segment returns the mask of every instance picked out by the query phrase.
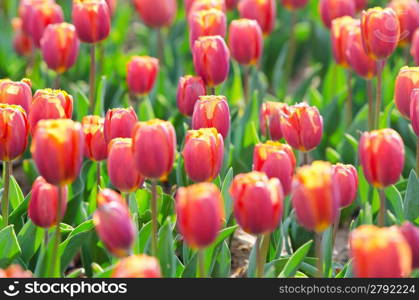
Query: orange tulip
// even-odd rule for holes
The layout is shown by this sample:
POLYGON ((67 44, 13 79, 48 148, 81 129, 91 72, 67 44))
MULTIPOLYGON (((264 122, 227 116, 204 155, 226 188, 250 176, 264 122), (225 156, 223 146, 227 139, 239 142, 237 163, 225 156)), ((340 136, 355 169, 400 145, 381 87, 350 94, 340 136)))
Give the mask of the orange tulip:
POLYGON ((266 136, 269 129, 269 135, 272 140, 280 140, 283 136, 281 128, 281 116, 284 114, 288 114, 288 110, 289 106, 285 103, 269 101, 265 101, 262 105, 259 116, 259 122, 262 134, 266 136))
POLYGON ((404 66, 406 67, 401 68, 396 78, 394 92, 394 100, 397 108, 404 118, 410 119, 410 109, 411 95, 414 88, 419 88, 419 67, 410 67, 404 66))
POLYGON ((131 107, 126 109, 122 108, 116 108, 108 110, 105 117, 104 128, 104 134, 107 145, 112 139, 120 137, 123 138, 130 138, 132 134, 133 129, 137 121, 138 121, 137 116, 133 108, 131 107))
POLYGON ((104 118, 98 116, 91 115, 83 117, 82 122, 83 129, 85 140, 85 145, 84 152, 85 156, 94 161, 101 161, 107 159, 107 145, 104 136, 104 118))
POLYGON ((12 264, 14 265, 11 265, 5 269, 0 269, 0 278, 32 278, 33 276, 33 274, 29 271, 27 271, 23 270, 21 266, 17 264, 12 264))
POLYGON ((330 28, 334 19, 345 16, 349 16, 353 17, 355 14, 356 6, 354 0, 319 0, 319 10, 322 22, 326 27, 330 28))
POLYGON ((177 107, 181 113, 188 116, 192 116, 195 104, 200 96, 206 95, 205 85, 201 77, 188 75, 180 78, 179 80, 177 92, 177 107))
POLYGON ((331 31, 331 36, 332 50, 335 60, 339 64, 343 67, 349 67, 349 62, 347 61, 347 57, 346 52, 349 46, 349 35, 351 31, 356 27, 360 27, 360 21, 349 16, 340 17, 332 20, 331 31))
POLYGON ((242 0, 238 3, 238 7, 239 13, 241 18, 245 18, 249 19, 256 20, 260 26, 264 34, 266 35, 270 34, 273 30, 275 26, 276 18, 276 0, 242 0))
POLYGON ((134 94, 143 95, 150 93, 154 86, 159 69, 159 59, 147 56, 133 56, 127 65, 127 81, 128 87, 130 92, 134 94))
POLYGON ((150 27, 157 27, 155 28, 163 27, 171 25, 173 21, 176 14, 177 8, 177 4, 176 0, 134 0, 134 4, 136 8, 138 13, 145 24, 150 27))
POLYGON ((112 273, 111 277, 114 278, 161 278, 161 273, 159 261, 154 257, 143 254, 138 255, 132 255, 128 257, 121 259, 116 265, 112 273))
POLYGON ((419 27, 419 3, 415 0, 393 0, 389 3, 388 7, 392 8, 396 13, 399 21, 400 27, 400 36, 399 45, 405 45, 411 42, 413 35, 414 31, 419 27))
POLYGON ((12 81, 8 79, 4 79, 0 80, 0 103, 6 104, 19 105, 24 109, 28 115, 32 101, 31 81, 25 78, 20 81, 12 81))
POLYGON ((195 12, 189 17, 190 37, 190 46, 192 50, 196 40, 200 37, 205 36, 214 36, 218 35, 224 38, 226 34, 226 30, 227 24, 226 17, 225 13, 217 9, 213 8, 208 10, 200 10, 195 12))

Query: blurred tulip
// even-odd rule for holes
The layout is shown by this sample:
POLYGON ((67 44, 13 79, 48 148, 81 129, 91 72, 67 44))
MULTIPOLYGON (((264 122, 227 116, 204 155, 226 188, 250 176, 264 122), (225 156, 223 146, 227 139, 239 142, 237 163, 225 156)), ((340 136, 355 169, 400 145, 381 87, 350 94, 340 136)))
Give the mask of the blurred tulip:
POLYGON ((229 58, 230 60, 230 53, 223 38, 219 36, 204 36, 195 41, 192 53, 195 71, 200 78, 201 76, 207 86, 212 87, 218 85, 226 80, 228 76, 230 65, 229 58))
POLYGON ((161 273, 159 261, 154 257, 149 256, 145 254, 140 254, 138 255, 132 255, 128 257, 121 259, 116 265, 112 273, 111 277, 114 278, 161 278, 161 273))
POLYGON ((192 129, 209 128, 214 127, 222 135, 224 139, 227 137, 229 131, 230 125, 230 113, 228 104, 225 96, 201 96, 195 105, 192 117, 192 129))
POLYGON ((33 44, 32 40, 30 36, 23 32, 22 27, 22 23, 21 18, 13 18, 12 21, 12 26, 14 30, 13 45, 13 47, 17 54, 21 56, 28 56, 33 50, 33 44))
POLYGON ((26 114, 22 107, 16 105, 0 104, 0 156, 0 161, 11 161, 21 156, 25 151, 27 145, 29 128, 26 114))
POLYGON ((176 197, 176 208, 177 222, 179 230, 187 244, 194 248, 203 248, 208 246, 213 243, 222 227, 224 216, 224 208, 223 199, 220 191, 216 185, 211 183, 200 183, 184 187, 180 187, 177 192, 176 197))
POLYGON ((419 89, 414 89, 411 94, 410 113, 410 118, 413 130, 418 138, 419 136, 419 89))
POLYGON ((31 153, 40 174, 48 183, 63 186, 69 184, 75 180, 79 174, 83 160, 84 138, 81 124, 68 119, 59 119, 55 120, 43 120, 39 121, 33 136, 31 148, 31 153))
POLYGON ((12 264, 14 265, 11 265, 5 269, 0 269, 0 278, 32 278, 33 276, 31 272, 23 270, 21 266, 17 264, 12 264))
POLYGON ((367 7, 368 1, 369 0, 355 0, 355 7, 357 12, 361 11, 367 7))
POLYGON ((351 31, 356 27, 360 27, 360 21, 349 16, 344 16, 332 20, 331 31, 331 37, 332 51, 335 59, 337 63, 343 67, 347 68, 349 66, 349 62, 347 61, 347 57, 346 52, 349 46, 349 35, 351 31))
POLYGON ((371 8, 366 11, 363 11, 361 21, 361 33, 363 40, 363 46, 366 53, 371 57, 377 60, 383 60, 389 57, 393 53, 396 48, 400 38, 400 25, 396 14, 392 8, 388 8, 374 7, 376 8, 371 8))
POLYGON ((356 197, 358 186, 358 174, 356 168, 353 166, 348 164, 346 165, 339 163, 332 166, 333 177, 336 185, 338 185, 340 196, 340 207, 346 207, 352 204, 356 197))
POLYGON ((297 169, 296 174, 294 178, 292 190, 292 202, 299 223, 307 229, 318 233, 322 232, 335 222, 340 205, 340 191, 335 179, 331 163, 320 161, 315 161, 310 165, 306 165, 297 169))
POLYGON ((330 28, 334 19, 345 16, 349 16, 354 17, 356 8, 354 0, 319 0, 319 10, 321 18, 323 22, 324 26, 330 28))
POLYGON ((8 79, 0 79, 0 103, 7 104, 16 105, 20 105, 25 111, 28 115, 32 101, 31 81, 25 78, 20 81, 12 81, 8 79))
POLYGON ((41 49, 43 58, 49 68, 59 73, 63 73, 64 72, 73 66, 77 58, 79 50, 79 41, 76 33, 75 28, 72 24, 64 23, 50 24, 45 30, 41 40, 41 49))
POLYGON ((133 0, 135 6, 138 13, 145 24, 150 27, 157 28, 163 27, 171 25, 176 15, 177 8, 177 4, 176 0, 133 0))
POLYGON ((177 96, 177 107, 181 113, 187 116, 192 116, 195 104, 200 96, 206 95, 205 84, 200 76, 194 76, 188 75, 180 78, 178 83, 177 96))
POLYGON ((108 5, 111 17, 115 12, 117 4, 117 0, 106 0, 106 2, 108 5))
POLYGON ((411 46, 410 51, 411 56, 414 58, 415 65, 419 65, 419 29, 417 29, 414 33, 412 38, 412 42, 411 46))
POLYGON ((239 1, 240 0, 225 0, 226 9, 228 10, 232 10, 236 8, 239 1))
POLYGON ((369 183, 375 187, 383 188, 396 183, 399 179, 404 166, 404 155, 405 153, 403 141, 399 134, 395 130, 388 128, 368 132, 364 132, 361 137, 359 144, 359 155, 364 174, 369 183))
POLYGON ((107 163, 108 174, 111 182, 119 191, 127 193, 133 192, 142 186, 144 180, 143 176, 139 173, 135 167, 132 149, 132 138, 115 138, 109 143, 109 147, 107 163))
POLYGON ((406 67, 401 68, 396 78, 394 92, 394 98, 395 104, 402 116, 408 119, 410 118, 410 114, 411 94, 414 88, 419 88, 419 67, 410 67, 404 66, 406 67))
POLYGON ((229 45, 231 52, 232 57, 238 62, 243 65, 254 65, 258 64, 263 52, 263 37, 261 29, 257 22, 255 20, 245 19, 238 19, 231 22, 229 29, 229 45))
POLYGON ((165 180, 172 169, 176 152, 176 134, 173 126, 170 122, 157 119, 153 119, 146 122, 138 122, 134 128, 132 133, 133 141, 133 149, 135 165, 140 173, 144 176, 151 179, 158 179, 165 180))
POLYGON ((226 12, 226 5, 225 0, 192 0, 190 1, 186 0, 187 2, 191 2, 186 5, 187 9, 187 14, 189 18, 192 15, 196 12, 203 10, 213 9, 217 9, 223 12, 226 12))
POLYGON ((419 3, 415 0, 393 0, 389 3, 388 7, 393 9, 397 15, 399 21, 400 27, 400 37, 399 44, 404 45, 410 43, 412 39, 414 31, 419 27, 419 3))
POLYGON ((150 93, 154 86, 159 69, 159 59, 147 56, 135 56, 130 59, 127 65, 127 81, 128 87, 130 92, 134 94, 143 95, 150 93))
POLYGON ((285 103, 280 102, 266 101, 262 105, 259 116, 259 122, 262 134, 267 137, 267 127, 269 127, 269 133, 270 139, 275 140, 280 140, 283 136, 281 129, 281 118, 282 114, 288 114, 288 110, 289 106, 285 103))
POLYGON ((242 0, 238 3, 238 7, 239 13, 241 18, 256 20, 260 26, 264 34, 266 35, 270 34, 273 30, 275 26, 276 16, 276 0, 242 0))
POLYGON ((215 128, 202 128, 204 129, 192 130, 187 131, 185 139, 185 145, 182 154, 184 159, 185 171, 190 179, 196 182, 211 181, 218 176, 223 163, 224 151, 224 144, 222 136, 217 131, 215 128))
POLYGON ((399 228, 399 229, 405 239, 408 243, 411 249, 412 257, 412 269, 414 269, 419 268, 419 228, 415 226, 411 223, 407 221, 399 228))
POLYGON ((56 4, 54 0, 20 0, 18 8, 18 15, 19 17, 22 21, 22 29, 25 34, 29 36, 31 35, 32 24, 31 23, 31 14, 34 6, 37 5, 43 5, 44 3, 52 5, 56 4))
POLYGON ((281 116, 281 127, 282 133, 286 141, 294 148, 304 152, 310 151, 317 147, 321 142, 323 131, 323 119, 316 107, 307 105, 306 103, 300 103, 289 107, 289 112, 287 115, 283 114, 281 116))
POLYGON ((190 15, 189 19, 190 35, 190 46, 192 50, 194 45, 196 40, 200 37, 205 36, 216 36, 218 35, 224 38, 226 34, 227 21, 225 13, 217 9, 213 8, 208 10, 201 10, 197 11, 190 15))
POLYGON ((293 11, 291 10, 296 10, 302 8, 307 5, 308 0, 282 0, 282 5, 287 9, 293 11))
POLYGON ((79 38, 82 42, 89 43, 97 43, 107 38, 110 32, 111 24, 110 13, 108 5, 105 0, 73 0, 72 17, 73 23, 76 29, 79 38))
POLYGON ((107 159, 107 144, 104 137, 104 118, 97 116, 89 115, 82 118, 82 125, 83 129, 85 142, 84 153, 86 157, 93 161, 101 161, 107 159))
POLYGON ((105 117, 104 126, 104 134, 107 145, 112 139, 120 137, 123 138, 130 138, 132 134, 133 129, 137 121, 138 121, 137 116, 133 108, 131 107, 126 109, 124 108, 116 108, 108 110, 105 117))
POLYGON ((120 194, 113 190, 108 188, 106 188, 99 191, 101 192, 97 194, 97 205, 100 207, 107 204, 114 202, 117 202, 123 206, 127 211, 128 213, 129 209, 127 203, 122 197, 121 194, 120 194))
MULTIPOLYGON (((57 212, 58 200, 59 202, 58 195, 59 192, 57 187, 46 182, 40 175, 34 182, 32 186, 31 195, 28 208, 28 216, 34 224, 40 227, 47 228, 57 225, 58 219, 57 212)), ((61 191, 61 218, 65 215, 67 207, 67 198, 68 190, 65 186, 61 191)))
POLYGON ((353 260, 353 269, 355 277, 369 277, 374 278, 381 277, 385 278, 406 277, 410 274, 411 270, 412 254, 409 246, 403 236, 396 227, 388 227, 380 228, 373 225, 362 225, 350 233, 350 249, 353 260))

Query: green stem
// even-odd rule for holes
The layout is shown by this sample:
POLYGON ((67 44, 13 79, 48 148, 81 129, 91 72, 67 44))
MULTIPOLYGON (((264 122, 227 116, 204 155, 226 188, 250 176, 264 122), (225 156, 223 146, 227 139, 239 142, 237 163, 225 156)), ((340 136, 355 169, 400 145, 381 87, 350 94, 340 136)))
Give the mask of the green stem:
POLYGON ((374 117, 375 114, 374 109, 374 105, 373 90, 372 81, 370 80, 366 80, 367 91, 368 101, 368 129, 369 131, 373 130, 375 122, 374 117))
POLYGON ((101 162, 99 161, 97 161, 97 174, 96 172, 97 178, 97 184, 98 190, 100 190, 101 184, 101 162))
POLYGON ((197 254, 198 256, 198 277, 201 278, 206 278, 205 270, 204 257, 204 249, 199 249, 197 254))
POLYGON ((303 166, 304 165, 308 165, 310 162, 309 152, 305 152, 301 151, 302 157, 302 161, 301 165, 303 166))
POLYGON ((347 73, 347 85, 348 93, 346 103, 346 108, 345 112, 346 116, 346 121, 347 127, 349 127, 352 121, 352 112, 353 104, 352 85, 352 74, 351 70, 348 70, 347 73))
POLYGON ((161 28, 157 28, 157 53, 159 61, 161 65, 164 65, 164 40, 163 33, 161 28))
POLYGON ((152 195, 151 203, 152 223, 152 252, 151 250, 152 256, 156 257, 157 253, 157 226, 158 228, 157 219, 157 193, 156 180, 152 179, 151 183, 152 195))
POLYGON ((337 232, 339 228, 340 219, 341 213, 341 209, 339 209, 336 217, 335 222, 333 225, 333 229, 332 242, 332 249, 334 249, 334 245, 336 240, 337 232))
POLYGON ((266 233, 268 234, 260 234, 257 236, 256 245, 256 257, 257 261, 256 270, 256 277, 259 278, 263 278, 264 274, 264 268, 265 264, 270 241, 270 233, 266 233))
POLYGON ((377 64, 378 65, 377 70, 377 88, 375 114, 375 126, 376 130, 379 126, 380 114, 381 109, 382 93, 382 79, 384 64, 383 62, 378 61, 377 64))
POLYGON ((378 226, 380 227, 384 227, 385 225, 386 204, 386 199, 385 192, 383 188, 380 188, 378 189, 380 201, 380 206, 378 218, 378 226))
POLYGON ((3 164, 4 172, 3 176, 4 175, 3 179, 4 187, 2 201, 2 209, 3 227, 5 227, 8 225, 9 211, 9 197, 10 179, 12 172, 12 162, 10 161, 4 161, 3 164))
POLYGON ((95 87, 96 67, 95 49, 95 45, 94 42, 91 46, 91 50, 90 54, 91 58, 90 65, 90 87, 89 94, 90 106, 90 110, 93 114, 95 102, 95 87))
POLYGON ((51 262, 50 267, 49 277, 55 277, 55 270, 58 266, 59 268, 59 260, 60 258, 58 254, 60 241, 61 241, 61 236, 60 225, 62 218, 62 196, 63 188, 60 186, 58 186, 58 195, 57 212, 56 210, 57 218, 55 232, 55 237, 53 249, 52 254, 52 258, 51 262))
POLYGON ((56 73, 55 79, 54 82, 54 88, 56 89, 60 89, 61 75, 60 73, 56 73))
POLYGON ((215 87, 207 86, 206 91, 207 89, 207 95, 215 95, 215 87))
POLYGON ((315 245, 316 257, 318 258, 317 263, 317 278, 322 278, 323 276, 323 267, 322 248, 322 244, 321 246, 322 240, 322 233, 317 233, 316 231, 315 238, 315 245))
POLYGON ((291 13, 290 35, 289 39, 287 55, 285 65, 285 70, 284 68, 285 74, 283 83, 284 85, 284 96, 286 96, 287 92, 287 88, 290 84, 291 75, 292 71, 292 67, 295 55, 296 49, 295 28, 295 26, 297 22, 297 15, 296 11, 293 10, 291 13))

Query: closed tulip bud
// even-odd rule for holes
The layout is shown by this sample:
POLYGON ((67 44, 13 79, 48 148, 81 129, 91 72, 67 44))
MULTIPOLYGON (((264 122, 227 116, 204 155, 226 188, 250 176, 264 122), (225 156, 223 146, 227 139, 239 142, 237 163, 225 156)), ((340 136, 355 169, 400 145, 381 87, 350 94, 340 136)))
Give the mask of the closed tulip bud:
POLYGON ((146 122, 138 122, 133 131, 133 149, 135 165, 140 173, 147 178, 166 180, 167 176, 172 170, 176 152, 176 134, 173 126, 170 122, 157 119, 154 119, 146 122))
POLYGON ((202 10, 217 9, 223 12, 226 12, 226 5, 225 0, 192 0, 187 8, 187 11, 188 17, 192 16, 194 13, 202 10))
POLYGON ((399 21, 400 27, 400 38, 399 45, 405 45, 411 42, 413 35, 414 31, 419 27, 419 3, 415 0, 393 0, 389 3, 388 7, 392 8, 396 13, 399 21))
POLYGON ((264 34, 266 35, 270 34, 273 30, 275 26, 276 18, 276 0, 241 0, 238 5, 239 14, 241 18, 256 20, 260 26, 264 34))
POLYGON ((403 141, 400 135, 393 129, 386 128, 369 132, 364 132, 361 137, 359 145, 359 155, 364 174, 369 183, 373 185, 374 187, 383 188, 396 183, 399 179, 404 165, 404 155, 405 153, 403 141))
POLYGON ((85 142, 84 152, 85 156, 94 161, 101 161, 107 159, 107 144, 104 137, 104 118, 98 116, 91 115, 83 117, 82 121, 82 125, 84 134, 85 142))
POLYGON ((294 154, 290 146, 286 144, 282 144, 278 142, 268 141, 265 144, 255 144, 253 156, 253 170, 265 173, 269 178, 278 178, 282 185, 284 195, 288 195, 291 189, 292 180, 294 172, 296 161, 294 154))
POLYGON ((402 226, 399 227, 400 231, 409 245, 411 249, 412 257, 412 269, 414 269, 419 268, 419 228, 415 226, 409 222, 406 221, 402 226))
POLYGON ((413 129, 417 137, 419 137, 419 89, 414 89, 412 92, 411 96, 410 113, 410 118, 412 126, 413 129))
POLYGON ((231 22, 229 29, 229 45, 231 52, 232 57, 238 62, 243 65, 256 65, 259 61, 262 55, 263 51, 263 36, 262 31, 259 25, 255 20, 245 19, 238 19, 231 22))
POLYGON ((61 90, 42 89, 35 92, 32 103, 30 109, 29 118, 29 122, 32 135, 34 131, 37 124, 40 120, 49 119, 70 119, 72 115, 73 109, 73 100, 72 96, 61 90))
POLYGON ((292 11, 295 10, 302 8, 307 5, 308 0, 282 0, 282 5, 287 9, 292 11))
POLYGON ((412 256, 410 248, 404 237, 396 227, 386 227, 380 228, 373 225, 363 225, 351 232, 349 240, 351 256, 353 257, 353 269, 355 277, 375 278, 380 277, 384 278, 393 277, 405 277, 409 275, 411 271, 412 256))
POLYGON ((138 120, 137 116, 133 108, 131 107, 126 109, 122 108, 116 108, 108 110, 105 117, 104 128, 104 134, 107 145, 112 139, 120 137, 123 138, 130 138, 132 134, 133 129, 135 125, 138 120))
POLYGON ((190 179, 196 182, 211 181, 217 177, 221 169, 223 161, 224 151, 224 144, 222 136, 217 131, 215 128, 205 128, 197 130, 189 130, 186 135, 185 140, 185 145, 182 154, 184 159, 185 169, 187 174, 190 179))
POLYGON ((83 159, 84 139, 81 124, 68 119, 60 119, 56 120, 40 120, 34 133, 31 148, 31 153, 40 174, 48 183, 63 186, 69 184, 75 180, 79 174, 83 159))
POLYGON ((318 233, 322 232, 335 222, 340 205, 340 192, 336 183, 331 163, 320 161, 315 161, 310 165, 306 165, 297 169, 296 174, 294 178, 292 190, 292 203, 296 213, 297 219, 301 225, 310 230, 318 233))
POLYGON ((23 32, 27 35, 31 35, 31 25, 32 27, 31 20, 31 14, 34 6, 37 5, 41 5, 44 3, 53 5, 54 3, 55 5, 55 0, 20 0, 18 8, 18 14, 22 21, 22 28, 23 32))
POLYGON ((11 161, 21 156, 25 151, 27 144, 29 128, 26 114, 20 106, 4 104, 0 104, 0 156, 0 161, 11 161))
POLYGON ((354 0, 320 0, 319 5, 319 10, 322 22, 326 27, 330 28, 334 19, 345 16, 351 16, 351 17, 355 16, 355 10, 356 8, 354 0))
POLYGON ((111 277, 114 278, 161 278, 161 271, 159 261, 154 257, 143 254, 138 255, 132 255, 128 257, 121 259, 116 265, 112 273, 111 277))
POLYGON ((223 38, 219 36, 204 36, 195 41, 192 53, 195 71, 204 81, 206 85, 212 87, 220 84, 226 80, 228 76, 230 65, 229 61, 230 57, 229 51, 223 38))
POLYGON ((0 278, 32 278, 33 276, 33 274, 29 271, 27 271, 23 270, 21 266, 17 264, 12 264, 14 265, 11 265, 5 269, 0 269, 0 278))
POLYGON ((338 164, 332 166, 335 184, 337 183, 340 196, 340 207, 344 207, 348 206, 352 204, 356 197, 358 186, 358 175, 357 171, 355 167, 351 165, 346 165, 338 163, 338 164))
POLYGON ((133 56, 127 65, 127 81, 128 87, 130 92, 134 94, 143 95, 150 93, 154 86, 159 69, 159 59, 147 56, 133 56))
POLYGON ((368 1, 369 0, 355 0, 355 8, 357 12, 361 11, 367 7, 368 1))
POLYGON ((22 23, 21 18, 13 18, 12 21, 12 26, 14 30, 13 45, 13 47, 17 54, 21 56, 28 56, 32 51, 33 47, 33 43, 31 37, 22 31, 22 23))
POLYGON ((395 50, 399 41, 400 35, 400 25, 396 14, 392 8, 386 8, 377 7, 366 10, 368 11, 363 11, 361 21, 361 33, 363 40, 364 51, 371 57, 377 60, 383 60, 388 58, 395 50))
POLYGON ((394 92, 394 100, 397 108, 404 118, 410 119, 410 112, 411 94, 414 88, 419 88, 419 67, 410 67, 404 66, 399 72, 396 78, 394 92))
MULTIPOLYGON (((31 195, 28 208, 28 215, 32 222, 36 225, 40 227, 47 228, 57 225, 58 218, 57 213, 57 209, 59 198, 59 194, 58 187, 50 184, 43 178, 39 176, 34 182, 32 186, 31 195)), ((61 219, 65 214, 67 207, 67 197, 68 191, 66 186, 61 191, 61 219)))
POLYGON ((415 65, 419 65, 419 29, 417 29, 414 33, 413 35, 412 42, 411 46, 410 51, 411 56, 414 58, 415 65))
POLYGON ((205 84, 201 77, 188 75, 179 79, 177 93, 177 107, 181 113, 187 116, 192 116, 195 104, 200 96, 206 95, 205 84))
POLYGON ((195 41, 200 37, 205 36, 216 36, 218 35, 224 38, 226 34, 227 21, 225 13, 217 9, 213 8, 213 9, 197 11, 190 15, 189 19, 190 33, 190 46, 192 50, 195 41))
POLYGON ((59 73, 63 73, 64 72, 73 66, 77 58, 79 50, 79 41, 76 33, 75 28, 72 24, 64 23, 60 23, 56 24, 51 24, 46 28, 41 40, 41 49, 43 58, 49 68, 59 73))
POLYGON ((200 183, 186 187, 182 187, 178 189, 176 197, 176 206, 177 222, 179 230, 187 244, 194 248, 203 248, 208 246, 215 241, 219 231, 222 227, 224 216, 224 208, 223 199, 220 191, 217 186, 211 183, 200 183))
POLYGON ((338 64, 345 68, 349 66, 349 62, 347 61, 347 57, 346 52, 348 48, 349 44, 349 35, 351 31, 355 27, 359 27, 360 21, 349 16, 345 16, 337 18, 332 21, 331 32, 331 37, 332 51, 335 59, 338 64))
POLYGON ((73 23, 75 27, 79 38, 82 42, 89 43, 97 43, 107 38, 110 32, 111 22, 109 7, 105 0, 73 0, 72 17, 73 23))
POLYGON ((267 129, 269 129, 269 135, 272 140, 280 140, 283 136, 281 128, 281 118, 282 114, 288 114, 288 110, 289 106, 285 103, 269 101, 263 103, 260 111, 259 118, 259 122, 261 130, 263 135, 267 136, 267 129))
POLYGON ((7 104, 16 105, 20 105, 28 115, 30 108, 32 101, 31 81, 28 79, 24 79, 20 81, 12 81, 8 79, 2 79, 0 82, 0 103, 7 104))
POLYGON ((176 15, 177 8, 177 4, 176 0, 134 0, 134 4, 138 13, 143 21, 147 26, 155 28, 159 28, 171 25, 176 15))
POLYGON ((289 114, 281 116, 281 129, 284 137, 288 144, 289 144, 294 148, 304 152, 310 151, 317 147, 321 142, 323 131, 323 119, 316 107, 307 105, 306 103, 300 103, 289 107, 289 114))
POLYGON ((132 138, 116 138, 109 143, 109 147, 107 165, 108 172, 111 183, 121 192, 132 192, 141 187, 144 181, 143 176, 139 173, 134 164, 134 159, 132 149, 132 138))
POLYGON ((225 140, 229 132, 230 124, 230 113, 228 104, 225 96, 201 96, 195 105, 194 110, 192 117, 192 129, 209 128, 214 127, 222 135, 225 140))
POLYGON ((225 0, 226 9, 228 10, 232 10, 236 8, 238 3, 238 0, 225 0))

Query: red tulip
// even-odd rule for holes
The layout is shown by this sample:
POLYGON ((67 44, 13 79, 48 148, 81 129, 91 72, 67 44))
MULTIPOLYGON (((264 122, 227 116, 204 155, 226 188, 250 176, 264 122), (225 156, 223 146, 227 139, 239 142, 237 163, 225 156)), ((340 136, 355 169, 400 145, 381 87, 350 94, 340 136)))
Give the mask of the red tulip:
POLYGON ((394 100, 397 108, 404 118, 409 119, 410 115, 410 106, 412 89, 419 88, 419 67, 410 67, 404 66, 400 71, 396 78, 394 92, 394 100))
POLYGON ((217 9, 213 8, 208 10, 201 10, 197 11, 190 15, 189 19, 190 35, 190 46, 192 50, 194 45, 196 40, 200 37, 205 36, 214 36, 218 35, 224 38, 226 34, 227 21, 225 13, 217 9))
POLYGON ((22 31, 22 22, 20 18, 13 18, 12 21, 12 26, 14 30, 13 45, 13 47, 17 54, 21 56, 28 56, 33 50, 33 43, 31 37, 22 31))
POLYGON ((94 161, 101 161, 107 159, 107 144, 104 137, 104 118, 98 116, 91 115, 83 117, 82 121, 83 133, 84 131, 85 145, 84 152, 85 156, 94 161))
POLYGON ((276 0, 241 0, 238 4, 238 8, 241 19, 242 18, 252 19, 257 21, 265 35, 270 34, 273 30, 275 26, 276 16, 276 0))
POLYGON ((282 114, 288 114, 288 105, 285 103, 268 101, 263 103, 260 111, 259 118, 259 122, 261 130, 263 135, 267 136, 267 126, 269 129, 269 135, 272 140, 280 140, 283 136, 281 129, 281 118, 282 114))
POLYGON ((354 0, 320 0, 319 4, 319 8, 321 19, 323 23, 326 27, 330 28, 334 19, 345 16, 349 16, 354 17, 356 8, 354 0))
POLYGON ((405 239, 408 243, 411 249, 412 257, 412 269, 414 269, 419 268, 419 228, 415 226, 409 222, 405 222, 399 229, 405 239))
POLYGON ((37 5, 41 5, 45 3, 48 5, 53 5, 55 4, 55 0, 20 0, 18 8, 18 15, 19 17, 22 21, 22 29, 25 34, 29 36, 31 35, 32 24, 31 23, 31 14, 34 6, 37 5))
POLYGON ((413 129, 417 137, 419 137, 419 89, 414 89, 411 94, 410 114, 410 118, 412 126, 413 129))
POLYGON ((348 206, 352 204, 356 197, 358 186, 358 175, 357 171, 355 167, 351 165, 346 165, 338 163, 332 167, 332 171, 334 176, 334 180, 338 187, 340 195, 340 207, 344 207, 348 206))
POLYGON ((8 268, 4 269, 0 269, 0 278, 32 278, 33 276, 31 272, 23 270, 21 266, 17 264, 12 264, 14 265, 10 265, 8 268))
POLYGON ((176 0, 134 0, 135 5, 138 13, 145 24, 150 27, 156 27, 156 28, 168 26, 173 22, 175 15, 176 17, 177 5, 176 0))
POLYGON ((223 12, 226 12, 226 5, 225 0, 194 0, 190 1, 186 0, 188 2, 190 2, 186 4, 187 11, 187 15, 188 17, 194 14, 195 12, 203 10, 213 9, 217 9, 223 12))
POLYGON ((177 93, 177 107, 181 113, 188 116, 192 116, 195 104, 200 96, 206 95, 205 84, 201 77, 188 75, 179 79, 177 93))
POLYGON ((417 29, 414 33, 412 38, 412 42, 410 50, 410 53, 413 58, 416 65, 419 65, 419 29, 417 29))
POLYGON ((307 5, 308 0, 282 0, 282 4, 286 9, 291 10, 296 10, 302 8, 307 5))
POLYGON ((400 37, 399 44, 404 45, 410 43, 412 39, 414 31, 419 27, 419 3, 415 0, 393 0, 389 3, 388 7, 392 8, 396 13, 399 21, 400 27, 400 37))
POLYGON ((133 129, 137 121, 138 121, 137 116, 133 108, 129 107, 128 109, 120 108, 116 108, 108 110, 105 117, 104 128, 104 134, 107 145, 112 139, 120 137, 123 138, 130 138, 132 134, 133 129))
POLYGON ((130 92, 134 94, 144 95, 150 93, 154 86, 159 69, 159 59, 147 56, 133 56, 127 65, 127 81, 128 87, 130 92))
POLYGON ((349 46, 349 35, 352 30, 360 25, 360 21, 349 16, 346 16, 337 18, 332 21, 331 30, 331 41, 333 54, 336 61, 339 64, 343 67, 349 67, 349 62, 347 61, 347 57, 346 52, 349 46))
POLYGON ((0 82, 0 103, 7 104, 16 105, 20 105, 24 109, 27 114, 29 113, 30 107, 32 100, 31 81, 28 79, 24 79, 20 81, 12 81, 8 79, 2 79, 0 82))
POLYGON ((113 278, 161 278, 161 272, 159 262, 156 258, 143 254, 133 255, 122 259, 116 264, 111 276, 113 278))

